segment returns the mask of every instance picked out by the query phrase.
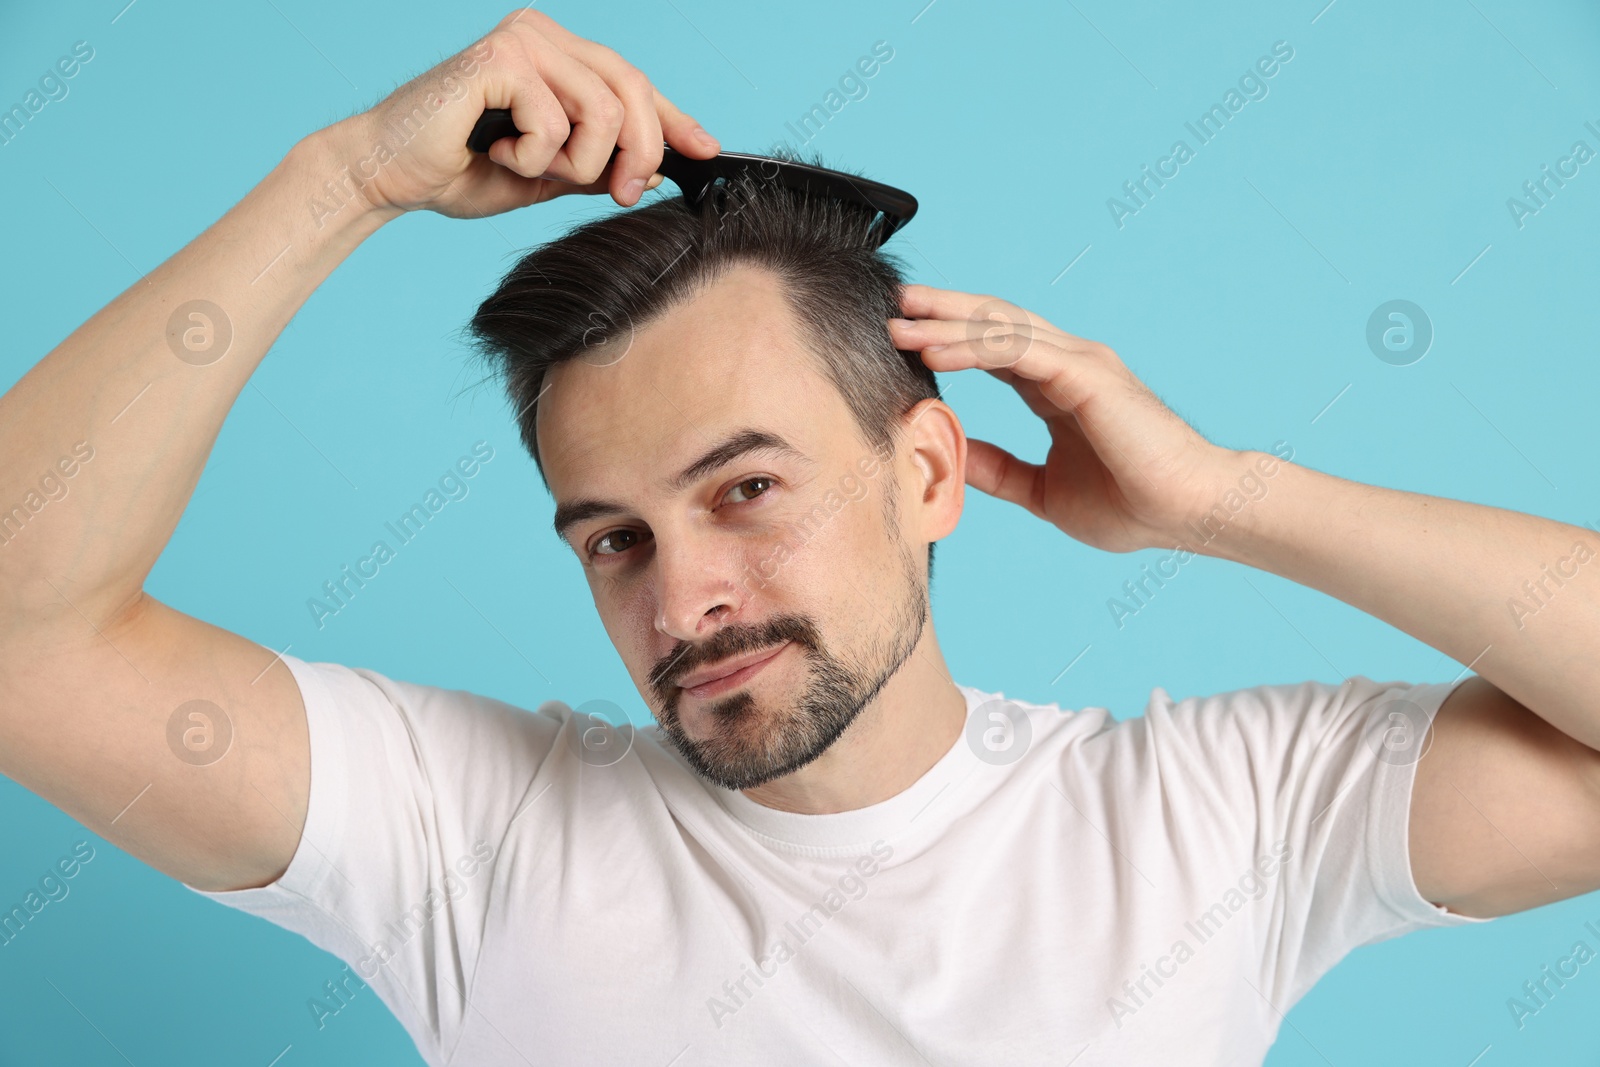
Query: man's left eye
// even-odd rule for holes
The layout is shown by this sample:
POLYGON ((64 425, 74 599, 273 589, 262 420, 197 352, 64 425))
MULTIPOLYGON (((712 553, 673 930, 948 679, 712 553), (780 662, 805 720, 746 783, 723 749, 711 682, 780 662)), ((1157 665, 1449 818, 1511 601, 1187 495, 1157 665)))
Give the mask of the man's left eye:
POLYGON ((774 483, 774 479, 762 476, 758 476, 743 481, 730 488, 723 500, 733 502, 739 502, 750 499, 767 491, 774 483))

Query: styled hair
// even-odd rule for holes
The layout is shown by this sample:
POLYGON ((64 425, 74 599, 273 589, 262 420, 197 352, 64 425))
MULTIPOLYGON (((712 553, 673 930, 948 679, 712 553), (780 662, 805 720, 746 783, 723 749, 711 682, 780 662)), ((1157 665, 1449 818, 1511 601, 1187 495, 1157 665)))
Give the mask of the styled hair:
MULTIPOLYGON (((916 352, 896 349, 890 340, 886 320, 899 315, 906 267, 894 254, 884 252, 872 227, 876 213, 863 206, 802 194, 749 170, 740 181, 721 181, 698 212, 674 191, 647 204, 590 220, 523 255, 465 327, 470 342, 503 382, 516 411, 521 439, 548 485, 537 444, 537 401, 550 368, 630 333, 698 294, 738 264, 774 272, 820 366, 846 403, 865 440, 879 451, 897 440, 901 417, 920 400, 940 396, 935 376, 916 352)), ((772 155, 822 166, 820 159, 805 160, 780 147, 772 155)))

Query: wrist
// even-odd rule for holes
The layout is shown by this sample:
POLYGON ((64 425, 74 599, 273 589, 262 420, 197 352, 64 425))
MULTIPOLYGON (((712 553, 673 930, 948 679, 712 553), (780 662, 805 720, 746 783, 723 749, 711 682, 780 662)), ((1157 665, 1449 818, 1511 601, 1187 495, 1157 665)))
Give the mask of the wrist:
POLYGON ((1209 488, 1170 535, 1178 546, 1198 554, 1240 561, 1252 533, 1268 518, 1268 508, 1285 490, 1285 473, 1292 465, 1293 449, 1285 442, 1277 442, 1273 451, 1223 449, 1219 452, 1212 476, 1208 478, 1209 488))
POLYGON ((372 230, 406 213, 405 209, 389 204, 378 195, 373 179, 376 173, 372 152, 372 140, 365 132, 365 114, 358 114, 312 133, 296 144, 292 150, 307 187, 306 212, 318 230, 334 226, 372 230))

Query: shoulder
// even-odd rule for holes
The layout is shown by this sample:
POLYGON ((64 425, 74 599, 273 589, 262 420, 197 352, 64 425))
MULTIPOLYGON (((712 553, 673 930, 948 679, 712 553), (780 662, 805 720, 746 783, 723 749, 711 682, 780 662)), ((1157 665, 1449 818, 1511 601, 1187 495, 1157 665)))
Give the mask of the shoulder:
POLYGON ((1183 745, 1250 750, 1325 747, 1338 739, 1394 744, 1396 729, 1423 730, 1454 685, 1377 680, 1357 674, 1337 683, 1314 680, 1260 685, 1176 698, 1164 687, 1153 688, 1143 714, 1123 721, 1121 733, 1107 740, 1123 743, 1183 745))
POLYGON ((454 776, 467 776, 482 784, 519 781, 536 772, 554 752, 579 712, 563 701, 551 699, 521 703, 463 689, 404 680, 372 668, 328 662, 311 662, 283 656, 300 687, 305 704, 314 752, 323 755, 322 767, 338 764, 355 769, 375 763, 438 785, 454 776))
POLYGON ((1072 710, 977 692, 968 721, 968 741, 995 747, 1022 744, 1031 761, 1053 776, 1061 788, 1121 795, 1149 793, 1153 797, 1176 793, 1213 800, 1221 810, 1303 785, 1315 777, 1353 772, 1377 762, 1400 763, 1423 742, 1428 723, 1452 688, 1451 684, 1415 684, 1354 676, 1336 684, 1314 680, 1260 685, 1176 698, 1165 687, 1152 688, 1143 713, 1119 719, 1099 705, 1072 710))

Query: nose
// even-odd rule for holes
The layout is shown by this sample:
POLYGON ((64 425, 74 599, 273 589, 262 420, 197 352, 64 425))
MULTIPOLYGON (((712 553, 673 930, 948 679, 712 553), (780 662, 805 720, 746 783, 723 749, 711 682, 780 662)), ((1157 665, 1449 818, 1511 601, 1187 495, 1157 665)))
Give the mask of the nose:
POLYGON ((739 572, 737 560, 704 538, 688 531, 665 537, 658 531, 654 557, 657 603, 655 626, 658 632, 681 641, 699 641, 737 615, 744 602, 743 593, 734 580, 739 572))

